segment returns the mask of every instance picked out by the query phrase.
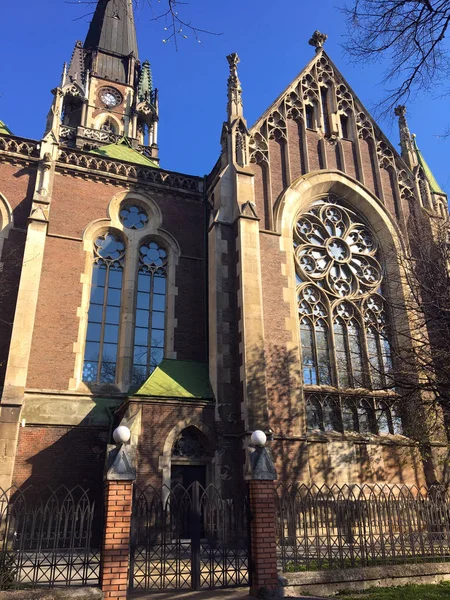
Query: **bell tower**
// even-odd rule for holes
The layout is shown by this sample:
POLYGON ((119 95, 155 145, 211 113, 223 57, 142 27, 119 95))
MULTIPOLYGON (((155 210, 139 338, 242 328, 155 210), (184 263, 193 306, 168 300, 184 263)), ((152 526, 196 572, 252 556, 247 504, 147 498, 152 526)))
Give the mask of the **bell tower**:
POLYGON ((146 60, 140 64, 135 29, 132 0, 99 0, 84 42, 76 42, 70 63, 64 66, 60 87, 53 91, 55 98, 54 107, 59 97, 62 104, 59 110, 51 110, 60 120, 58 137, 61 143, 89 150, 126 139, 131 146, 154 161, 158 159, 157 133, 158 107, 157 91, 153 86, 150 63, 146 60))

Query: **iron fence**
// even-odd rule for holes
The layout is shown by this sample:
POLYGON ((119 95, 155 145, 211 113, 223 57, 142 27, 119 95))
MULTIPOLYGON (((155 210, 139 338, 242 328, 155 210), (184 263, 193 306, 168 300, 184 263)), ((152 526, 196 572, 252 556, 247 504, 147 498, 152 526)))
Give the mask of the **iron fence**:
POLYGON ((394 564, 450 561, 450 497, 444 490, 437 487, 430 488, 401 485, 367 485, 320 486, 295 485, 290 487, 279 486, 276 491, 277 511, 277 543, 279 567, 283 572, 305 571, 394 564))
POLYGON ((76 585, 97 585, 99 580, 102 517, 100 513, 95 513, 96 505, 88 491, 78 486, 70 490, 64 487, 37 489, 30 485, 25 489, 12 488, 6 491, 0 490, 0 590, 5 589, 48 587, 76 585))
POLYGON ((132 521, 130 589, 154 591, 166 589, 196 589, 249 585, 247 508, 245 495, 225 499, 219 490, 211 485, 203 488, 197 481, 187 487, 177 485, 171 489, 165 486, 159 490, 149 485, 142 489, 135 485, 132 521))

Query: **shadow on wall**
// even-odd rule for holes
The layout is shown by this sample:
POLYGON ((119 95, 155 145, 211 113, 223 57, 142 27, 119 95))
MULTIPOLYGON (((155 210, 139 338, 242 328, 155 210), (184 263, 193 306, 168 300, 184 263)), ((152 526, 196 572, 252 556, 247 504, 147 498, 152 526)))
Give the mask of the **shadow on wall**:
POLYGON ((28 168, 23 168, 14 173, 14 178, 18 179, 28 176, 28 182, 24 198, 12 209, 12 221, 15 228, 9 230, 8 238, 4 242, 0 259, 3 266, 0 273, 0 386, 3 386, 9 351, 15 310, 25 243, 26 237, 27 219, 30 213, 35 183, 35 174, 28 168))
POLYGON ((267 425, 273 430, 274 439, 270 446, 277 470, 279 483, 288 484, 300 482, 332 485, 336 483, 366 483, 375 482, 423 484, 423 462, 417 446, 410 443, 407 438, 395 439, 391 436, 362 435, 353 433, 306 431, 306 413, 302 390, 300 366, 298 352, 288 350, 281 345, 268 344, 265 351, 259 350, 253 352, 253 360, 248 365, 248 391, 256 398, 268 397, 268 414, 267 425))
POLYGON ((95 501, 101 501, 103 496, 103 477, 106 449, 110 434, 110 429, 106 426, 88 426, 83 422, 77 426, 42 425, 21 427, 19 433, 18 449, 13 480, 14 485, 23 489, 30 485, 39 488, 46 486, 53 488, 64 486, 70 489, 78 485, 90 490, 95 501))

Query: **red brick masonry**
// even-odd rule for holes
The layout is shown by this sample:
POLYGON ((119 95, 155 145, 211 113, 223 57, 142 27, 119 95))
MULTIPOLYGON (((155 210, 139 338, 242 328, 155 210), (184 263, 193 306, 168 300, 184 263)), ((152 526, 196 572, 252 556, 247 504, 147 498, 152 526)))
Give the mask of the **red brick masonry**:
POLYGON ((100 581, 105 600, 114 600, 125 599, 127 595, 129 562, 131 517, 132 509, 133 481, 105 481, 105 524, 100 581))
POLYGON ((261 589, 274 590, 278 585, 276 549, 276 511, 274 482, 267 480, 251 480, 249 484, 250 494, 250 508, 252 517, 251 524, 251 546, 252 568, 252 594, 256 595, 261 589))

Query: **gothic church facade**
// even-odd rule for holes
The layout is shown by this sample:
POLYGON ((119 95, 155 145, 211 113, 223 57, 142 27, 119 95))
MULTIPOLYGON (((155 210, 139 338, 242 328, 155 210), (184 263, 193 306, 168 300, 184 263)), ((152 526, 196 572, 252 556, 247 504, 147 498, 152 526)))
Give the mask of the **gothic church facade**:
POLYGON ((268 434, 280 482, 425 484, 440 478, 439 461, 421 456, 417 439, 408 434, 390 380, 394 368, 392 322, 408 327, 408 315, 398 301, 392 310, 389 298, 402 298, 400 261, 385 260, 390 252, 399 257, 408 244, 409 224, 417 211, 437 220, 447 218, 447 199, 417 149, 406 122, 404 107, 398 107, 402 155, 397 153, 323 49, 326 36, 316 31, 309 43, 316 48, 312 60, 251 129, 245 119, 236 53, 229 56, 227 119, 222 129, 222 152, 207 178, 164 170, 158 155, 158 98, 148 62, 139 60, 131 1, 99 0, 84 43, 79 41, 57 87, 42 141, 19 138, 0 122, 0 248, 2 317, 0 321, 0 437, 1 443, 0 486, 80 484, 101 490, 105 452, 114 426, 127 424, 136 453, 138 481, 158 486, 199 481, 231 489, 245 478, 245 449, 252 431, 260 428, 268 434))

